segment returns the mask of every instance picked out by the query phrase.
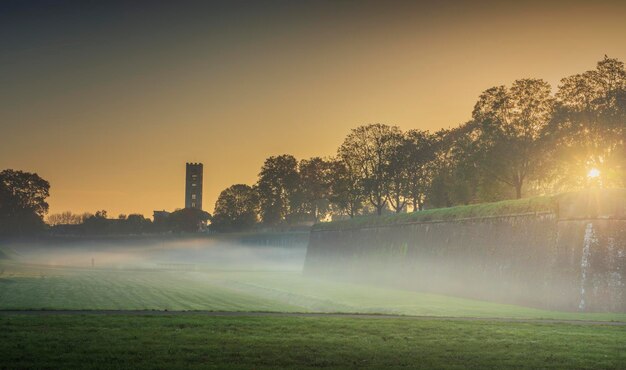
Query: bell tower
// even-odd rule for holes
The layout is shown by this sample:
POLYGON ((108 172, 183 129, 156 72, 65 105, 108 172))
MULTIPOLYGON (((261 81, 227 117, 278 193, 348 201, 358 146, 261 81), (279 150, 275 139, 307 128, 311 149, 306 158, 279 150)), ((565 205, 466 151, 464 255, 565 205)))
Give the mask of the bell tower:
POLYGON ((202 209, 202 200, 203 178, 203 163, 186 163, 186 175, 185 198, 185 208, 189 208, 202 209))

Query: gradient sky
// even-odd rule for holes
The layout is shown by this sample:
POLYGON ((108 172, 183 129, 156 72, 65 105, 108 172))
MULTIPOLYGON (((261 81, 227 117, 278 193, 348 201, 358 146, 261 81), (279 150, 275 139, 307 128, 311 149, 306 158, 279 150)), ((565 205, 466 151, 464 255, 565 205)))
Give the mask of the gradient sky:
POLYGON ((154 209, 172 210, 184 206, 184 173, 186 161, 204 162, 205 209, 211 211, 220 190, 234 183, 253 183, 266 156, 290 153, 298 158, 332 155, 350 129, 361 124, 379 122, 398 125, 403 129, 434 129, 456 126, 470 118, 472 107, 482 90, 523 77, 542 77, 556 87, 560 78, 592 68, 605 54, 626 61, 626 1, 519 1, 428 2, 302 1, 146 2, 80 1, 5 1, 0 2, 0 169, 10 168, 36 172, 51 182, 50 212, 108 210, 110 215, 138 212, 150 217, 154 209))

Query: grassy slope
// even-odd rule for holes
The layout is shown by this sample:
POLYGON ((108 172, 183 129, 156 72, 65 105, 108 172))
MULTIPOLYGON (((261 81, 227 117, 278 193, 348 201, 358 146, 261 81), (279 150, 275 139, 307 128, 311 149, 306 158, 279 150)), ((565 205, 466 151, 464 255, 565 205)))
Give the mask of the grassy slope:
MULTIPOLYGON (((334 230, 359 228, 364 227, 393 225, 407 223, 438 221, 450 221, 460 219, 498 216, 531 213, 552 212, 557 210, 559 201, 574 202, 583 192, 566 193, 550 196, 541 196, 516 200, 508 200, 497 202, 433 209, 417 212, 379 216, 363 216, 348 220, 320 223, 315 225, 313 230, 334 230)), ((626 202, 626 189, 603 189, 601 194, 615 202, 626 202)))
POLYGON ((99 270, 39 267, 5 263, 0 265, 4 272, 0 279, 0 309, 143 309, 239 311, 310 312, 348 312, 473 317, 546 318, 626 321, 626 314, 599 313, 590 314, 555 312, 446 296, 306 278, 295 272, 200 271, 196 272, 151 270, 99 270))
POLYGON ((323 223, 320 223, 314 226, 314 230, 323 230, 346 229, 365 227, 389 225, 417 222, 440 221, 449 221, 458 219, 528 213, 533 212, 549 212, 555 210, 558 198, 555 196, 542 196, 540 197, 528 198, 517 200, 509 200, 497 202, 432 209, 416 212, 397 214, 391 214, 380 216, 375 215, 355 217, 354 219, 323 223))
POLYGON ((0 368, 156 368, 290 368, 434 368, 583 368, 621 368, 626 362, 626 332, 622 327, 543 324, 386 319, 342 318, 301 318, 169 316, 165 317, 86 316, 40 316, 2 315, 0 321, 0 368))

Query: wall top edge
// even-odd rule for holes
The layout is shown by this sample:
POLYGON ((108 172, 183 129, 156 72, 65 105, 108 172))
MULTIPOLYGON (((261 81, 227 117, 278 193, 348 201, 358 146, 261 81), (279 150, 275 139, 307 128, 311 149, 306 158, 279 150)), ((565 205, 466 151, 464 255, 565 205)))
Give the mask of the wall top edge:
POLYGON ((347 231, 371 229, 382 229, 424 224, 425 225, 446 223, 450 224, 495 219, 502 219, 522 217, 543 216, 550 216, 557 222, 595 221, 599 220, 614 221, 626 221, 626 218, 622 217, 603 216, 593 217, 581 217, 577 218, 573 217, 561 218, 555 212, 549 211, 545 211, 543 212, 533 212, 516 214, 500 215, 463 218, 445 220, 415 221, 382 225, 369 225, 357 227, 333 228, 325 228, 317 229, 313 228, 310 232, 330 232, 347 231))

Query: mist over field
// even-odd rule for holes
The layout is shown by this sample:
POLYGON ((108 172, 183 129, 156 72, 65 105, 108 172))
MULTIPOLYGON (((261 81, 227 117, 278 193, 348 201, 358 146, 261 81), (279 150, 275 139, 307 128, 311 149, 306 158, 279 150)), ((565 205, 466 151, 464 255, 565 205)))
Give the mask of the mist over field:
POLYGON ((402 286, 375 280, 374 275, 392 275, 393 266, 386 265, 387 271, 363 271, 361 275, 341 276, 322 273, 306 274, 302 273, 307 247, 303 242, 289 245, 255 245, 235 240, 216 237, 202 237, 185 239, 136 239, 66 240, 55 242, 20 242, 1 246, 10 259, 0 260, 0 309, 153 310, 182 310, 268 312, 332 312, 474 317, 559 318, 591 318, 601 320, 625 320, 624 314, 558 312, 443 295, 417 288, 408 278, 402 286))
POLYGON ((203 238, 168 239, 150 238, 146 239, 94 240, 81 240, 34 242, 21 242, 9 244, 6 248, 13 252, 14 259, 22 263, 63 267, 88 267, 112 269, 144 268, 149 269, 169 268, 206 269, 301 271, 306 253, 306 245, 288 247, 248 245, 233 241, 205 237, 203 238))

